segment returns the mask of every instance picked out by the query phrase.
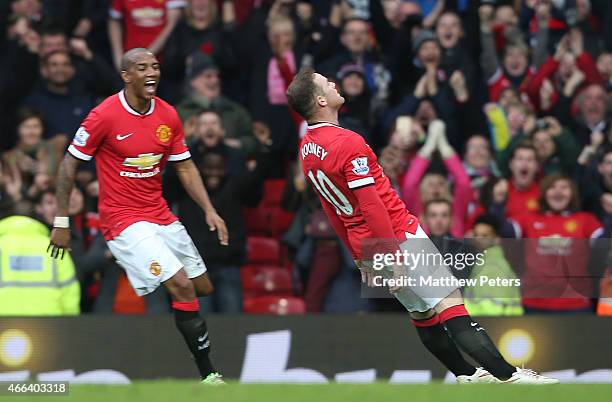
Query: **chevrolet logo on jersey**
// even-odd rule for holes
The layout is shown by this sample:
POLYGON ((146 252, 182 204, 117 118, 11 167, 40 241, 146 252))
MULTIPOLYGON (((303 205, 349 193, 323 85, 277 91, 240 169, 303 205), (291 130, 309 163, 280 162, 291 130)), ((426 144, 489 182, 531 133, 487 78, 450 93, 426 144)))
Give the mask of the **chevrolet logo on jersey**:
POLYGON ((136 168, 140 170, 144 170, 151 169, 157 165, 160 161, 163 155, 161 154, 145 153, 147 154, 139 154, 138 157, 126 158, 123 163, 123 166, 126 166, 136 168))

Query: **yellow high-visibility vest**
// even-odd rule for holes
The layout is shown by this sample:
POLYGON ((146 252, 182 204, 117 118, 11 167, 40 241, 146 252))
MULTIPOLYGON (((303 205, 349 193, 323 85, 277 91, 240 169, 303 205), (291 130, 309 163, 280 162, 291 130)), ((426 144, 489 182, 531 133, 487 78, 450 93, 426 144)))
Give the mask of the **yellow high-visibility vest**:
POLYGON ((52 259, 46 252, 49 242, 49 230, 41 223, 31 218, 24 216, 14 216, 0 220, 0 316, 42 316, 77 315, 80 311, 80 286, 76 276, 75 266, 67 251, 63 260, 52 259))

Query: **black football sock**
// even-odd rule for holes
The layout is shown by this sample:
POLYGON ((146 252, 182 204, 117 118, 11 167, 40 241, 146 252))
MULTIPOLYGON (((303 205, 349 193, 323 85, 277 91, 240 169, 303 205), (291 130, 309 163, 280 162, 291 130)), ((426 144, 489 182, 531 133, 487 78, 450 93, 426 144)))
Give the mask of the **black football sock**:
POLYGON ((427 349, 449 370, 456 376, 465 375, 471 375, 475 373, 475 367, 470 364, 466 361, 454 342, 453 342, 445 328, 440 322, 439 316, 436 315, 428 319, 422 320, 413 320, 413 323, 422 342, 427 349))
POLYGON ((172 303, 174 311, 175 322, 193 356, 201 376, 203 380, 210 374, 216 372, 209 358, 210 348, 210 342, 205 320, 200 315, 198 311, 188 311, 177 309, 176 302, 172 303))
POLYGON ((468 314, 463 305, 451 307, 440 313, 442 321, 449 333, 453 341, 467 354, 497 378, 501 380, 505 380, 511 377, 516 370, 516 368, 506 362, 495 345, 486 333, 483 327, 474 321, 468 314))

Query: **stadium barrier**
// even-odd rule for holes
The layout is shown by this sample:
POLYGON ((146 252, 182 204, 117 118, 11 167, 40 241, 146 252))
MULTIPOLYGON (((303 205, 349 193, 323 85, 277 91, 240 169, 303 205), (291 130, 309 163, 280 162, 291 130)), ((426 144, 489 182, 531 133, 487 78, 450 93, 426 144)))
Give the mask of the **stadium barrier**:
MULTIPOLYGON (((212 348, 212 356, 218 368, 228 378, 248 382, 358 382, 387 381, 394 383, 425 383, 435 380, 453 381, 453 376, 431 357, 421 344, 406 314, 371 314, 364 315, 248 316, 212 316, 208 318, 212 348)), ((70 318, 0 318, 0 381, 70 381, 74 383, 128 383, 134 379, 177 378, 196 378, 197 374, 171 316, 91 316, 70 318)), ((553 374, 566 382, 612 382, 612 354, 610 350, 610 335, 612 331, 612 318, 577 316, 537 316, 479 319, 507 358, 515 365, 529 367, 553 374)))

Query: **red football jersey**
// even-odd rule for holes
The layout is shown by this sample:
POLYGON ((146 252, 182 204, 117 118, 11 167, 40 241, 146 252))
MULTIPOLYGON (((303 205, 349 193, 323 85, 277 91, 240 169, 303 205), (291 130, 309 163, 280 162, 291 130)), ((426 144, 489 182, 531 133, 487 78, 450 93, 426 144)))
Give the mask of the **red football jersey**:
POLYGON ((123 19, 124 33, 123 31, 124 51, 138 47, 142 47, 146 48, 150 46, 163 29, 167 20, 167 9, 186 7, 186 0, 113 0, 110 9, 110 16, 114 19, 123 19))
POLYGON ((535 182, 528 188, 524 190, 520 190, 516 188, 511 180, 509 180, 508 187, 508 199, 506 205, 506 216, 511 217, 519 216, 529 212, 536 212, 539 208, 540 191, 539 182, 535 182))
POLYGON ((312 183, 322 203, 329 203, 345 227, 348 235, 348 247, 355 258, 361 258, 361 248, 363 240, 374 237, 363 216, 357 199, 352 190, 367 185, 374 185, 379 196, 387 209, 397 239, 406 239, 406 232, 415 233, 418 227, 418 220, 407 211, 405 205, 391 185, 377 161, 377 157, 361 136, 353 132, 330 123, 320 123, 308 127, 300 146, 300 153, 303 173, 312 183))
POLYGON ((544 213, 528 213, 513 219, 520 229, 519 237, 525 238, 525 263, 526 269, 522 280, 523 304, 529 307, 553 310, 562 310, 587 308, 591 305, 589 299, 592 289, 592 278, 587 269, 590 253, 589 239, 600 236, 603 230, 601 224, 593 214, 585 212, 555 214, 551 212, 544 213))
POLYGON ((108 98, 90 112, 75 135, 67 151, 78 159, 89 161, 95 156, 100 191, 99 200, 100 226, 106 239, 110 240, 131 224, 140 221, 146 221, 159 224, 169 224, 176 220, 162 196, 162 171, 167 161, 181 161, 190 158, 190 153, 185 143, 184 134, 181 122, 174 108, 156 96, 151 102, 150 110, 144 116, 130 108, 122 91, 108 98))
MULTIPOLYGON (((489 95, 489 99, 494 102, 497 102, 505 89, 513 87, 513 85, 509 79, 505 76, 504 72, 500 67, 496 72, 488 81, 489 95)), ((524 79, 521 83, 518 89, 519 93, 526 93, 528 85, 535 76, 535 68, 529 67, 526 74, 524 79)))

